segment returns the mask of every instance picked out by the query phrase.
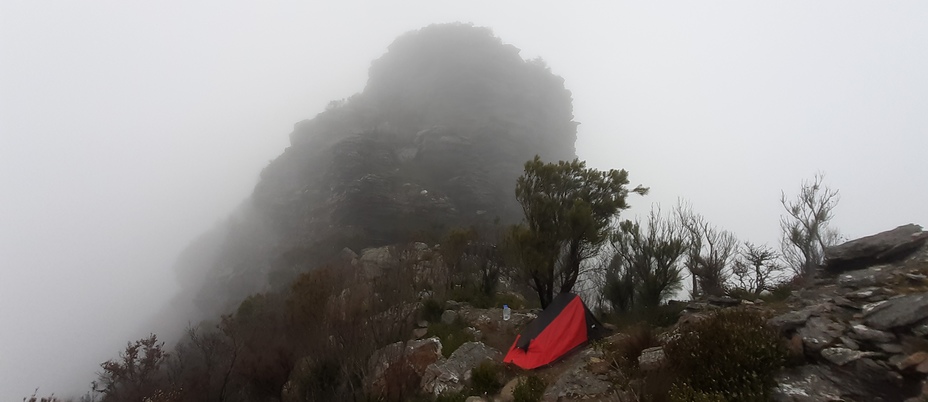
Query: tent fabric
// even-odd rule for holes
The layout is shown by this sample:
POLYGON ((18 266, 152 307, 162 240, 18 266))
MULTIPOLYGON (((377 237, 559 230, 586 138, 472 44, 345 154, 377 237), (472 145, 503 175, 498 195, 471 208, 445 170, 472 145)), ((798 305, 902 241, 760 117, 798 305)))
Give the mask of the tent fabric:
POLYGON ((504 359, 504 363, 512 363, 524 369, 532 369, 549 364, 567 353, 591 340, 600 338, 607 333, 601 324, 584 304, 578 295, 570 293, 562 293, 555 298, 544 311, 519 334, 504 359))

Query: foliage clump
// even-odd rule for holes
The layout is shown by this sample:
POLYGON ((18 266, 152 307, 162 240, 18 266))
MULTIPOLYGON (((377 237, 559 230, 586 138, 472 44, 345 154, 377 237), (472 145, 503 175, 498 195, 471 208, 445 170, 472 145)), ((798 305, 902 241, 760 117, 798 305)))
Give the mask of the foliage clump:
POLYGON ((586 167, 586 163, 575 159, 569 162, 545 163, 537 156, 525 163, 523 175, 518 178, 516 185, 516 197, 524 212, 524 223, 513 227, 508 234, 508 241, 514 260, 537 294, 542 308, 547 307, 557 294, 571 291, 579 279, 581 266, 584 261, 594 256, 613 231, 611 224, 618 214, 629 207, 626 200, 630 192, 644 195, 649 189, 639 186, 630 190, 625 186, 629 183, 626 170, 601 171, 586 167))
POLYGON ((689 384, 684 383, 682 384, 676 384, 671 387, 669 394, 669 398, 670 402, 730 402, 720 393, 699 391, 692 388, 689 384))
POLYGON ((464 343, 474 341, 474 336, 470 333, 466 331, 467 327, 465 323, 459 318, 450 324, 446 324, 442 322, 431 324, 428 329, 427 337, 438 337, 442 345, 442 355, 447 358, 464 343))
POLYGON ((520 380, 514 388, 513 393, 514 402, 538 402, 542 399, 546 385, 542 379, 533 375, 520 380))
POLYGON ((443 304, 437 300, 433 298, 428 298, 422 302, 422 306, 420 312, 420 317, 424 320, 431 323, 440 321, 441 316, 444 310, 443 304))
POLYGON ((638 324, 624 331, 628 335, 616 343, 606 345, 605 355, 612 363, 617 368, 625 372, 629 372, 638 369, 638 360, 644 350, 648 348, 660 345, 655 332, 651 327, 645 324, 638 324))
POLYGON ((502 368, 500 364, 489 360, 483 362, 477 367, 472 369, 470 393, 476 395, 492 395, 497 393, 503 385, 500 380, 502 372, 502 368))
POLYGON ((668 362, 678 376, 675 391, 679 401, 713 401, 716 393, 727 401, 766 401, 774 384, 774 374, 786 361, 786 352, 775 331, 767 327, 765 317, 760 313, 743 309, 720 310, 708 319, 682 326, 679 335, 664 348, 668 362))

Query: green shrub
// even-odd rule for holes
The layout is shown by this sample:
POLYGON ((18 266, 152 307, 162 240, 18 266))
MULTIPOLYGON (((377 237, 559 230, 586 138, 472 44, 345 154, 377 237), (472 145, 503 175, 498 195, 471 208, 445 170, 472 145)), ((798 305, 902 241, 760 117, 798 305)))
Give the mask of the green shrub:
POLYGON ((495 394, 501 389, 502 385, 500 380, 502 368, 500 364, 489 360, 483 362, 477 367, 472 370, 470 393, 474 395, 490 395, 495 394))
POLYGON ((465 331, 467 327, 459 318, 451 324, 445 324, 441 322, 431 324, 428 329, 427 337, 438 337, 442 345, 442 353, 444 357, 448 357, 463 344, 467 342, 474 341, 473 335, 465 331))
POLYGON ((605 356, 611 360, 612 364, 622 371, 627 371, 637 370, 638 366, 638 359, 642 351, 651 347, 660 345, 652 328, 645 324, 638 324, 624 331, 627 336, 614 344, 606 345, 605 356))
POLYGON ((726 309, 717 312, 707 319, 681 327, 679 336, 665 347, 668 364, 677 373, 677 383, 682 396, 689 395, 682 384, 707 398, 717 393, 729 401, 764 401, 775 384, 774 375, 785 362, 786 352, 776 332, 766 326, 766 318, 760 313, 742 309, 726 309))
POLYGON ((676 323, 679 318, 681 313, 686 306, 684 303, 673 303, 653 307, 636 309, 630 311, 614 313, 607 317, 607 321, 615 325, 621 329, 643 324, 658 328, 671 326, 676 323))
POLYGON ((542 379, 533 375, 519 381, 513 390, 514 402, 538 402, 543 397, 546 385, 542 379))
POLYGON ((799 286, 791 281, 787 281, 776 285, 770 289, 770 295, 761 296, 761 299, 767 302, 777 302, 786 300, 787 298, 791 296, 793 290, 797 290, 799 286))
POLYGON ((436 322, 440 321, 441 316, 444 311, 443 304, 432 298, 430 298, 423 301, 422 307, 420 311, 421 318, 429 322, 436 322))
POLYGON ((729 402, 725 397, 718 393, 708 393, 695 390, 688 384, 685 383, 673 385, 669 393, 670 398, 670 402, 729 402))

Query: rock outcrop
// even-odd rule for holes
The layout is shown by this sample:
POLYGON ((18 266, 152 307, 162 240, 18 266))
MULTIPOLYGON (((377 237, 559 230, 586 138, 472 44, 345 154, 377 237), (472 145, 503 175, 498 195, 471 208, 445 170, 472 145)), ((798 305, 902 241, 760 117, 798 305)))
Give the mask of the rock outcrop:
POLYGON ((842 271, 862 268, 895 260, 903 257, 922 246, 928 239, 928 232, 922 231, 921 225, 909 224, 894 229, 858 239, 833 247, 826 248, 825 252, 826 268, 832 271, 842 271))
POLYGON ((924 391, 928 364, 919 372, 922 357, 928 345, 928 299, 928 252, 920 227, 909 225, 894 230, 852 241, 829 249, 829 265, 814 284, 794 294, 789 303, 792 310, 771 318, 767 323, 776 328, 789 340, 792 353, 801 355, 804 364, 786 370, 779 376, 774 401, 902 401, 917 397, 924 391), (831 271, 842 271, 835 276, 831 271))
POLYGON ((420 340, 411 340, 407 342, 397 342, 374 352, 370 359, 367 379, 365 385, 366 393, 371 396, 382 398, 386 400, 400 400, 404 397, 409 397, 407 393, 417 387, 429 367, 442 358, 441 351, 442 346, 437 337, 420 340))
POLYGON ((437 396, 444 393, 453 393, 461 391, 471 378, 471 371, 485 361, 498 361, 502 360, 502 354, 497 350, 489 347, 479 342, 467 342, 454 351, 449 358, 429 365, 422 376, 421 389, 425 393, 437 396))

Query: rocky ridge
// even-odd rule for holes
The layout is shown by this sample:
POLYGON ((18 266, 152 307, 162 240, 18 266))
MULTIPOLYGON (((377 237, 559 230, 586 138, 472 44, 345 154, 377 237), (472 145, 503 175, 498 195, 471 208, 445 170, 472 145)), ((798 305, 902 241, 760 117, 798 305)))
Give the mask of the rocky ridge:
MULTIPOLYGON (((898 229, 850 242, 828 251, 829 256, 843 255, 839 259, 829 260, 816 279, 780 304, 730 298, 717 298, 688 303, 677 325, 703 318, 707 311, 735 307, 753 309, 771 314, 767 324, 779 332, 790 353, 791 363, 778 375, 773 400, 780 402, 842 401, 849 402, 916 402, 928 397, 928 247, 919 226, 898 229), (872 253, 855 251, 857 257, 847 259, 847 249, 870 250, 874 253, 883 253, 886 247, 871 247, 875 243, 909 251, 877 259, 872 253), (835 261, 850 269, 834 270, 835 261), (906 236, 898 236, 901 230, 912 232, 906 236)), ((498 361, 509 345, 515 334, 534 317, 533 311, 514 311, 512 321, 503 321, 500 309, 478 309, 452 302, 445 313, 449 320, 461 318, 476 333, 483 334, 483 342, 472 342, 447 359, 431 351, 425 370, 415 370, 420 390, 431 394, 460 391, 470 378, 470 371, 486 360, 498 361), (504 336, 488 339, 493 333, 504 336)), ((547 368, 536 370, 548 382, 543 401, 635 401, 634 395, 617 385, 626 381, 625 374, 606 361, 601 347, 588 347, 547 368)), ((405 349, 393 344, 371 358, 371 365, 408 366, 409 357, 398 356, 390 363, 381 358, 392 350, 406 350, 411 357, 418 344, 441 344, 436 337, 424 340, 409 340, 405 349)), ((661 346, 644 350, 638 360, 642 370, 653 370, 665 363, 661 346)), ((512 397, 512 388, 523 374, 509 381, 500 394, 473 398, 477 400, 510 401, 512 397)), ((602 341, 605 345, 621 342, 626 334, 618 333, 602 341)), ((661 337, 666 341, 675 333, 672 328, 661 337)), ((379 376, 369 382, 376 387, 379 376)))

